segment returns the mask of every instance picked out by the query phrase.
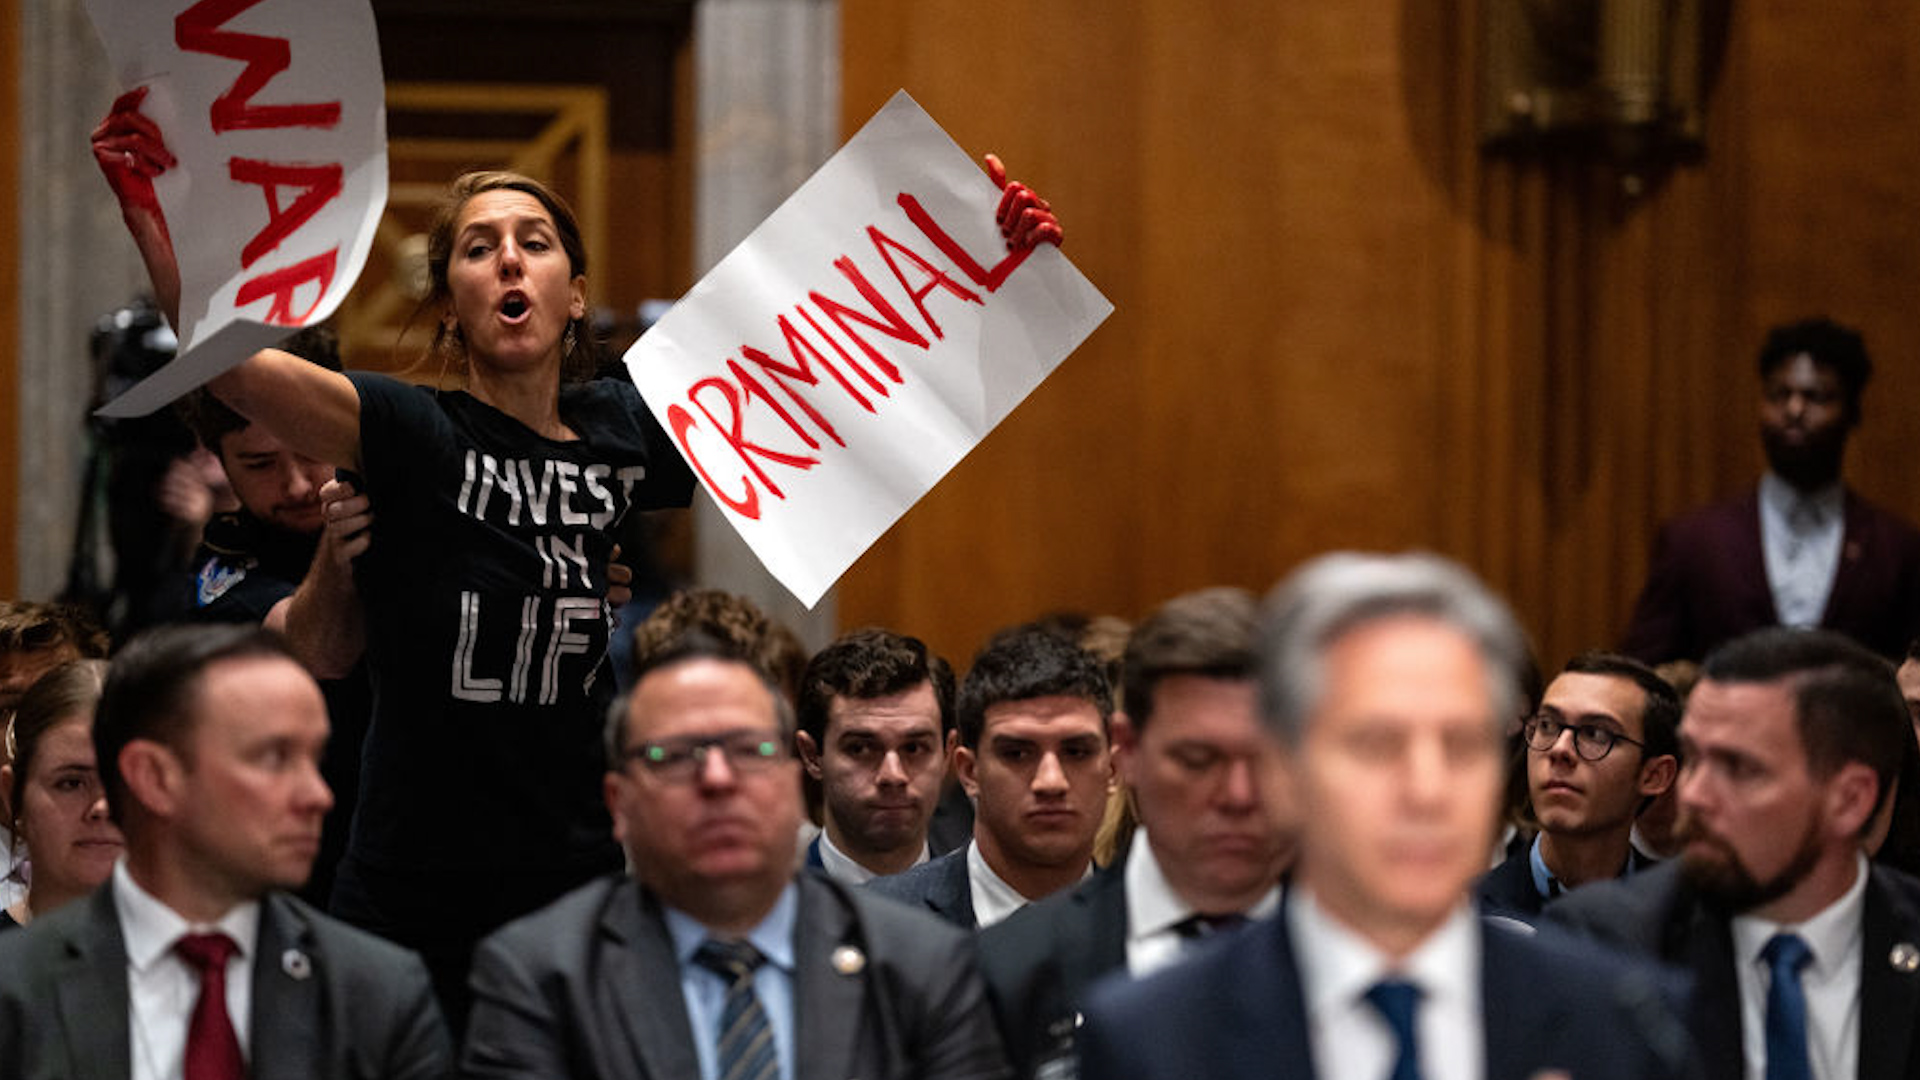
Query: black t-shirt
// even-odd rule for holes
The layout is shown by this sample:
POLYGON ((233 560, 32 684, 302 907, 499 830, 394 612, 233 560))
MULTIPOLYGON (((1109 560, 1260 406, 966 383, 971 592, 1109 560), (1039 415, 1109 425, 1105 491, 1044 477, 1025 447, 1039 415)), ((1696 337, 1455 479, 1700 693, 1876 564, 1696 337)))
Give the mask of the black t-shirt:
POLYGON ((610 379, 561 388, 560 416, 579 439, 553 441, 463 392, 437 392, 378 375, 352 374, 360 399, 362 474, 374 508, 371 547, 355 568, 366 615, 375 700, 349 857, 376 867, 414 872, 543 872, 618 863, 602 795, 601 725, 615 686, 605 655, 612 619, 603 597, 614 531, 628 510, 687 505, 693 477, 630 383, 610 379))

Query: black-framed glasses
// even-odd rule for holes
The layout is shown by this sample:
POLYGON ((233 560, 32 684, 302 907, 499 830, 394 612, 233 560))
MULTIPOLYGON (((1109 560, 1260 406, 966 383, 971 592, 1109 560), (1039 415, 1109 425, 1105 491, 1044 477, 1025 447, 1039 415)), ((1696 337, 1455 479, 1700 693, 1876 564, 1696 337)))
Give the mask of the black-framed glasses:
POLYGON ((1523 727, 1525 740, 1532 750, 1543 753, 1553 750, 1563 732, 1571 731, 1574 735, 1573 744, 1577 757, 1590 762, 1597 762, 1605 758, 1620 741, 1644 749, 1645 743, 1608 728, 1594 724, 1571 724, 1553 714, 1541 713, 1528 718, 1523 727))
POLYGON ((710 754, 719 752, 732 770, 745 773, 763 772, 788 759, 787 749, 779 738, 763 731, 736 731, 713 736, 673 739, 643 744, 628 751, 624 760, 639 762, 648 773, 665 781, 677 783, 690 782, 700 775, 710 754))

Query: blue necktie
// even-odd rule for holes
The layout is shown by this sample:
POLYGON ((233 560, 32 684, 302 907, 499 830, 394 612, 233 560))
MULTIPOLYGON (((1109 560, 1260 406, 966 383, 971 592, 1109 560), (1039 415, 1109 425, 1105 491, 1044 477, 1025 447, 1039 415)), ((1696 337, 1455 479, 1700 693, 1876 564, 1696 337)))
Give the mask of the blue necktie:
POLYGON ((1397 1046, 1397 1056, 1388 1080, 1420 1080, 1416 1026, 1416 1012, 1421 990, 1409 982, 1388 979, 1377 983, 1366 992, 1365 998, 1383 1017, 1393 1033, 1397 1046))
POLYGON ((700 945, 694 956, 696 962, 729 980, 720 1020, 716 1060, 718 1080, 779 1080, 779 1067, 769 1024, 753 985, 754 970, 765 960, 758 950, 747 942, 729 942, 710 939, 700 945))
POLYGON ((1800 980, 1800 971, 1812 960, 1812 953, 1804 940, 1794 934, 1782 933, 1770 938, 1760 954, 1770 967, 1770 984, 1767 996, 1765 1027, 1766 1057, 1765 1080, 1811 1080, 1806 1027, 1806 1003, 1800 980))

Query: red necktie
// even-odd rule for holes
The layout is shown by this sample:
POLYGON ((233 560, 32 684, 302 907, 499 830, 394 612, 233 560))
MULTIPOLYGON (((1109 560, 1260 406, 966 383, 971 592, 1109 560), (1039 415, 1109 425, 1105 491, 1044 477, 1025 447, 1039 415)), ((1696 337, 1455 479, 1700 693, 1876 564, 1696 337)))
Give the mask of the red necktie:
POLYGON ((228 961, 239 947, 223 933, 185 934, 175 945, 175 951, 200 973, 201 991, 189 1023, 184 1062, 184 1080, 245 1080, 245 1066, 236 1034, 227 1010, 226 971, 228 961))

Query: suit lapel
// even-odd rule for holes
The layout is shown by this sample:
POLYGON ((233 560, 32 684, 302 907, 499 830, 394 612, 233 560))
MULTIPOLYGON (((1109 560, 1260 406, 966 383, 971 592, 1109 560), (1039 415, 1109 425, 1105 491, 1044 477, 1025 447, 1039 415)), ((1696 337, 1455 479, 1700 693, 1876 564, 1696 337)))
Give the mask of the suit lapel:
POLYGON ((1690 917, 1668 956, 1693 975, 1689 1025, 1705 1075, 1712 1080, 1737 1080, 1745 1074, 1740 1012, 1741 1002, 1729 919, 1714 916, 1696 901, 1689 903, 1690 917))
MULTIPOLYGON (((1866 559, 1869 529, 1864 505, 1848 490, 1843 495, 1843 521, 1842 544, 1831 588, 1821 621, 1822 626, 1852 626, 1855 622, 1854 613, 1859 604, 1862 590, 1872 588, 1876 583, 1867 581, 1864 572, 1873 565, 1866 559)), ((1884 598, 1874 597, 1876 603, 1884 598)))
POLYGON ((795 931, 793 989, 796 1080, 856 1076, 855 1059, 859 1036, 866 1026, 863 1019, 871 1013, 867 1000, 871 968, 858 927, 844 902, 826 883, 801 877, 795 931), (849 961, 853 953, 834 954, 843 948, 856 951, 863 960, 857 966, 849 961))
POLYGON ((317 953, 310 922, 284 898, 271 893, 263 899, 253 972, 250 1042, 253 1080, 296 1080, 313 1075, 323 1058, 321 989, 326 958, 317 953))
POLYGON ((597 932, 609 939, 607 947, 599 951, 605 966, 597 983, 604 988, 609 1015, 595 1018, 609 1030, 625 1032, 626 1046, 608 1046, 607 1076, 627 1075, 624 1062, 639 1061, 639 1076, 670 1080, 699 1075, 693 1036, 681 988, 679 964, 657 900, 628 881, 611 891, 597 932))
POLYGON ((55 992, 69 1058, 76 1076, 97 1077, 107 1080, 125 1080, 131 1076, 127 958, 110 884, 81 901, 89 906, 86 919, 68 929, 64 955, 65 969, 58 973, 55 992))
POLYGON ((1860 987, 1860 1036, 1858 1075, 1861 1080, 1895 1080, 1909 1076, 1908 1062, 1914 1059, 1914 1026, 1920 1015, 1920 972, 1911 965, 1920 958, 1920 916, 1875 869, 1866 890, 1863 918, 1863 950, 1860 987))
POLYGON ((1284 899, 1280 910, 1270 918, 1256 923, 1242 934, 1234 946, 1240 975, 1232 986, 1219 989, 1235 1009, 1242 1011, 1225 1030, 1258 1031, 1262 1044, 1258 1058, 1269 1067, 1252 1076, 1318 1076, 1312 1053, 1302 979, 1292 952, 1284 899), (1270 948, 1258 947, 1263 937, 1270 948))

